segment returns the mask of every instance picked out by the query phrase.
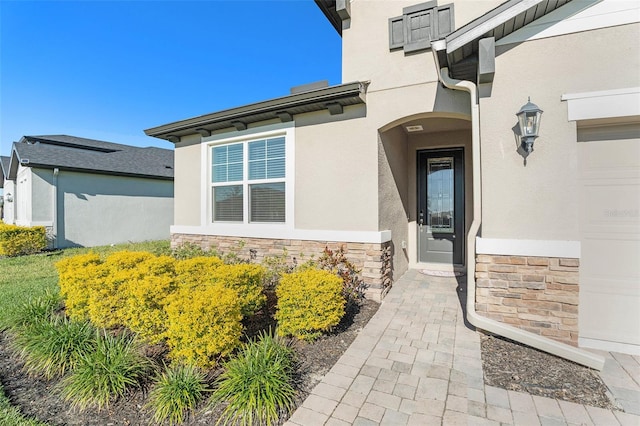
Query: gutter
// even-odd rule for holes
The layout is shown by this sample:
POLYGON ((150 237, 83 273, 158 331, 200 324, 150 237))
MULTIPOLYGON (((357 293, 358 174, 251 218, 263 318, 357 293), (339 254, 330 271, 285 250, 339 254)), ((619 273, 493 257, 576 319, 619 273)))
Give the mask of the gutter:
POLYGON ((54 168, 53 171, 53 206, 52 210, 53 218, 52 230, 53 238, 53 248, 56 249, 58 248, 58 214, 57 210, 58 190, 58 182, 59 168, 54 168))
POLYGON ((452 79, 448 75, 448 68, 440 68, 436 50, 440 50, 447 45, 442 41, 432 43, 432 50, 439 78, 443 85, 450 89, 468 92, 471 99, 472 136, 473 211, 473 218, 467 238, 467 290, 466 315, 468 322, 477 328, 509 339, 577 363, 600 371, 604 366, 604 358, 590 352, 540 336, 500 322, 479 315, 475 309, 476 284, 475 279, 476 237, 478 237, 482 217, 481 200, 482 193, 481 186, 480 141, 479 104, 476 84, 472 82, 452 79))

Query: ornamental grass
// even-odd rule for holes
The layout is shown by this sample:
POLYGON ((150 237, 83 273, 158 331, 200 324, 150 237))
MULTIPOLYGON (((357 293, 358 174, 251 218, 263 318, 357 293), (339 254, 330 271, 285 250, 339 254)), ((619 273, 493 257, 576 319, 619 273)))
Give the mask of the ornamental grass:
POLYGON ((114 336, 103 331, 96 333, 96 346, 95 350, 82 356, 78 364, 72 373, 61 381, 61 392, 65 401, 70 402, 71 407, 83 410, 90 406, 95 406, 99 410, 125 395, 130 388, 140 387, 142 380, 152 371, 152 365, 148 358, 144 357, 141 353, 139 345, 135 338, 124 333, 114 336))
POLYGON ((207 385, 204 372, 196 366, 184 364, 176 364, 169 367, 157 377, 156 383, 149 396, 148 407, 152 409, 154 419, 158 424, 168 420, 170 425, 179 424, 183 422, 210 390, 207 385))
POLYGON ((215 402, 223 402, 227 404, 217 424, 268 425, 277 424, 281 415, 291 413, 294 404, 295 392, 293 385, 294 359, 294 350, 281 339, 268 333, 262 333, 257 340, 253 340, 243 345, 237 356, 224 364, 224 371, 218 378, 212 399, 215 402))

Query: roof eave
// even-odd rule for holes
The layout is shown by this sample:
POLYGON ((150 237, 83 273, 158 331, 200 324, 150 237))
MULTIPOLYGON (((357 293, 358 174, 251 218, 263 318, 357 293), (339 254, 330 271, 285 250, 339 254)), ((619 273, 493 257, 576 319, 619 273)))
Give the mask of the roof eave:
POLYGON ((274 119, 285 121, 297 114, 325 110, 330 110, 333 105, 338 104, 342 107, 357 104, 364 104, 367 83, 359 82, 353 82, 295 94, 200 116, 179 121, 147 129, 143 132, 149 136, 165 139, 175 143, 181 136, 198 133, 201 129, 208 130, 234 127, 232 123, 239 122, 247 124, 274 119))
POLYGON ((62 166, 43 163, 29 162, 25 167, 48 169, 58 169, 64 171, 77 172, 95 174, 114 176, 155 179, 164 180, 169 180, 173 181, 175 177, 169 176, 146 174, 130 173, 117 171, 93 169, 77 167, 62 166))

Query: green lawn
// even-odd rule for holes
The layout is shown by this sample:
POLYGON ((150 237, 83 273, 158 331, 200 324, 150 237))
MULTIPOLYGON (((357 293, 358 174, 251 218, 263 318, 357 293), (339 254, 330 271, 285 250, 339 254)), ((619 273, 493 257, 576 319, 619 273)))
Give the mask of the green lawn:
MULTIPOLYGON (((0 329, 4 330, 8 326, 15 309, 30 298, 39 296, 48 290, 54 292, 58 291, 58 278, 55 263, 64 258, 92 251, 104 256, 116 251, 126 250, 137 251, 149 251, 155 253, 164 252, 168 253, 169 247, 169 241, 160 241, 91 248, 76 248, 34 255, 11 258, 0 258, 0 329)), ((0 385, 0 424, 22 426, 45 425, 42 423, 36 422, 22 418, 15 408, 11 407, 0 385)))

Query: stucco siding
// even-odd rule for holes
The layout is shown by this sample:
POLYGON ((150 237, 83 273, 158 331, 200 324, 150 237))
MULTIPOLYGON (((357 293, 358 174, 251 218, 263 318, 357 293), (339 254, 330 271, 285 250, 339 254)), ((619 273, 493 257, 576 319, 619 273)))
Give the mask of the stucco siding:
POLYGON ((637 86, 640 53, 634 40, 640 38, 639 26, 634 24, 543 39, 496 48, 496 74, 491 97, 481 99, 482 171, 483 187, 483 221, 482 236, 486 238, 499 238, 541 240, 579 240, 578 218, 579 204, 578 195, 576 125, 567 119, 567 107, 560 97, 565 93, 612 89, 637 86), (522 157, 516 153, 518 139, 512 130, 517 123, 515 114, 529 98, 544 111, 541 122, 540 137, 535 141, 534 151, 528 158, 525 165, 522 157), (548 52, 553 52, 552 60, 548 52))
POLYGON ((47 226, 51 226, 53 221, 53 191, 52 187, 53 177, 53 171, 49 169, 45 169, 31 168, 32 176, 31 206, 32 208, 32 217, 31 221, 37 223, 47 226))
POLYGON ((201 189, 204 184, 202 180, 200 135, 192 135, 183 138, 182 142, 176 145, 174 161, 174 178, 175 198, 174 221, 174 225, 199 226, 201 221, 200 213, 201 207, 201 189))
POLYGON ((58 177, 57 211, 58 215, 57 238, 57 247, 80 246, 95 246, 135 241, 167 239, 169 235, 169 228, 173 221, 173 185, 171 181, 90 174, 61 171, 58 177))
POLYGON ((15 220, 15 186, 14 181, 8 180, 4 180, 4 198, 3 215, 2 220, 6 223, 13 224, 15 220), (8 199, 10 193, 13 201, 9 202, 8 199))
MULTIPOLYGON (((370 92, 392 88, 437 81, 438 77, 433 62, 433 58, 430 51, 425 51, 419 54, 405 54, 402 49, 389 51, 389 38, 388 19, 403 15, 403 8, 421 3, 421 1, 379 1, 357 0, 351 2, 351 18, 347 29, 343 31, 342 78, 343 82, 371 80, 370 92)), ((457 1, 439 1, 437 5, 454 4, 455 29, 460 27, 502 3, 498 0, 484 1, 459 0, 457 1)))
POLYGON ((407 244, 408 238, 409 199, 408 170, 409 157, 407 136, 401 127, 395 127, 388 132, 380 135, 378 143, 378 190, 379 228, 391 230, 392 237, 393 277, 399 277, 408 269, 409 259, 409 252, 407 244))
POLYGON ((377 155, 375 130, 367 125, 367 120, 362 118, 311 125, 304 125, 304 120, 308 120, 312 117, 296 118, 295 175, 295 228, 300 229, 341 230, 356 231, 378 231, 377 200, 377 155))

